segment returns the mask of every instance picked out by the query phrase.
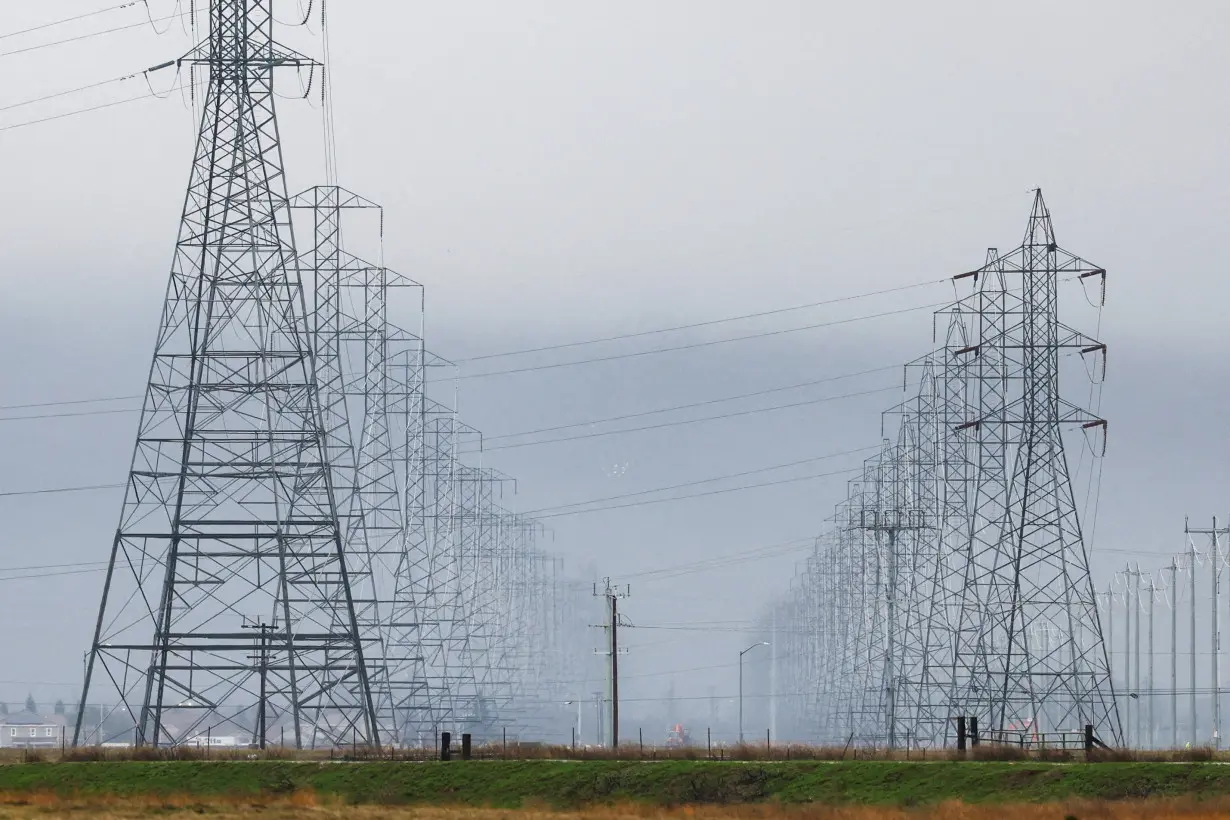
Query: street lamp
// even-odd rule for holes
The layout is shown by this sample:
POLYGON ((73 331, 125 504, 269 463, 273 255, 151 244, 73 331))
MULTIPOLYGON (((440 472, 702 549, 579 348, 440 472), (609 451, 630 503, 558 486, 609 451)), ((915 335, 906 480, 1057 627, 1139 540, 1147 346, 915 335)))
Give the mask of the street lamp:
POLYGON ((752 650, 760 646, 770 646, 769 642, 762 641, 754 644, 743 650, 739 654, 739 743, 743 744, 744 740, 743 727, 743 677, 742 668, 743 656, 752 650))

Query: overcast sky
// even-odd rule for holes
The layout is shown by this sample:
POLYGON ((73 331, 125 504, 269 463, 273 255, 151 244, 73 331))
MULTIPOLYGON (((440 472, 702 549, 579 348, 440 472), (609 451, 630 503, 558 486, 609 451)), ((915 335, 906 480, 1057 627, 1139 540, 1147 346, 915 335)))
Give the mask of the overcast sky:
MULTIPOLYGON (((1229 5, 1217 0, 998 3, 667 0, 424 3, 374 0, 328 4, 340 183, 385 205, 385 261, 427 286, 429 345, 454 359, 786 307, 941 279, 981 264, 986 247, 1019 244, 1035 186, 1046 192, 1061 245, 1109 269, 1108 298, 1100 332, 1111 353, 1102 411, 1110 420, 1094 558, 1101 586, 1113 566, 1181 547, 1183 518, 1227 514, 1225 317, 1230 281, 1222 272, 1230 177, 1226 150, 1229 5)), ((140 6, 0 40, 0 180, 0 405, 140 394, 163 295, 196 126, 180 92, 25 126, 28 122, 147 94, 143 76, 30 105, 13 104, 138 72, 188 51, 190 39, 176 19, 111 33, 50 48, 26 48, 142 21, 140 6)), ((711 399, 908 362, 931 345, 930 305, 953 293, 939 286, 643 340, 462 365, 462 376, 846 319, 917 306, 916 311, 751 341, 561 369, 461 380, 462 415, 490 436, 711 399)), ((844 476, 551 520, 555 548, 573 563, 634 584, 625 610, 634 623, 747 622, 788 585, 801 551, 662 580, 637 574, 815 534, 845 490, 844 476)), ((657 431, 490 452, 485 462, 519 478, 516 506, 528 510, 726 475, 875 444, 891 391, 657 431)), ((0 634, 0 657, 27 659, 0 674, 0 700, 19 701, 27 690, 73 696, 102 578, 86 574, 0 582, 4 612, 27 614, 0 634)), ((0 422, 0 492, 121 482, 129 458, 136 417, 123 414, 0 422)), ((105 559, 121 495, 106 491, 1 498, 3 568, 105 559)), ((643 631, 630 636, 628 697, 658 697, 674 679, 679 697, 733 693, 742 633, 643 631)), ((292 189, 323 182, 320 99, 294 100, 307 76, 283 75, 280 109, 292 189)), ((101 0, 64 0, 54 5, 0 0, 0 35, 108 6, 101 0)), ((883 372, 759 401, 717 405, 725 411, 890 387, 899 376, 883 372)), ((762 475, 766 481, 848 468, 857 456, 762 475)), ((322 54, 316 25, 284 34, 298 50, 322 54)), ((174 0, 149 0, 155 19, 175 13, 174 0)), ((171 68, 148 78, 160 92, 177 81, 171 68)), ((279 18, 296 18, 296 0, 281 0, 279 18)))

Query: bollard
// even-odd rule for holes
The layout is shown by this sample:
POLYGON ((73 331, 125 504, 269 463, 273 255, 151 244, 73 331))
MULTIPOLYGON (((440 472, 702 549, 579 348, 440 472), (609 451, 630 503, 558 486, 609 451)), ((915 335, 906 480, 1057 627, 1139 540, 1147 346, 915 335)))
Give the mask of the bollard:
POLYGON ((1087 760, 1094 749, 1094 739, 1093 724, 1085 724, 1084 729, 1084 748, 1086 756, 1087 760))
POLYGON ((959 716, 956 718, 957 724, 957 753, 963 758, 966 750, 966 716, 959 716))
POLYGON ((440 733, 440 761, 449 761, 451 758, 451 750, 450 746, 451 738, 451 732, 445 731, 440 733))
POLYGON ((969 716, 968 721, 968 732, 970 745, 976 748, 979 744, 980 739, 979 737, 978 720, 977 716, 969 716))
POLYGON ((461 754, 462 760, 471 760, 471 741, 472 737, 470 733, 463 733, 461 737, 461 754))

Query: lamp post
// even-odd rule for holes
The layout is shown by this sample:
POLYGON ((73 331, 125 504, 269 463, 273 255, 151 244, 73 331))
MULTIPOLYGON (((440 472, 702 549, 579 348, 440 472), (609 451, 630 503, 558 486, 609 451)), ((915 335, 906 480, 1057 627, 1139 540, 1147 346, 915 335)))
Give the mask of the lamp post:
POLYGON ((752 650, 760 646, 768 646, 771 644, 762 641, 754 644, 743 650, 739 654, 739 743, 743 744, 744 740, 743 727, 743 679, 742 668, 743 656, 752 650))

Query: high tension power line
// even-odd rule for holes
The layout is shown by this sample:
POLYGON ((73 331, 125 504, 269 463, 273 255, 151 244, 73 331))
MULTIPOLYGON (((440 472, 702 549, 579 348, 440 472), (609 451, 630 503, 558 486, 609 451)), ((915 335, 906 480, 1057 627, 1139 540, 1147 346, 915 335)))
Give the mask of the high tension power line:
MULTIPOLYGON (((138 745, 181 745, 208 728, 244 736, 261 746, 275 726, 295 747, 417 745, 447 729, 489 738, 506 731, 540 732, 568 717, 545 704, 561 701, 561 683, 585 673, 576 648, 585 642, 586 588, 567 576, 562 559, 536 545, 543 526, 500 503, 507 477, 468 458, 466 448, 482 435, 461 420, 456 407, 429 396, 427 372, 442 363, 407 326, 423 327, 423 287, 379 263, 365 262, 343 244, 343 222, 380 206, 332 183, 289 196, 274 101, 277 69, 322 67, 276 42, 273 0, 210 0, 208 38, 175 64, 201 73, 206 90, 193 166, 118 527, 110 551, 81 702, 108 704, 97 722, 78 717, 73 742, 92 744, 122 737, 138 745), (308 248, 295 245, 295 234, 312 237, 308 248)), ((47 576, 100 571, 96 564, 49 568, 47 576)), ((93 485, 7 493, 21 495, 102 489, 93 485)), ((67 406, 125 399, 71 400, 67 406)))
MULTIPOLYGON (((78 711, 73 743, 193 744, 207 731, 232 733, 262 747, 276 729, 296 748, 422 746, 446 730, 489 741, 510 731, 534 738, 570 725, 577 684, 600 679, 586 627, 603 629, 608 739, 619 744, 621 629, 771 638, 769 700, 808 741, 898 749, 950 745, 954 716, 976 716, 988 733, 1046 734, 1091 725, 1107 742, 1157 746, 1157 713, 1167 704, 1177 744, 1183 691, 1192 743, 1206 724, 1216 745, 1222 726, 1220 631, 1227 528, 1187 527, 1188 549, 1157 576, 1129 564, 1102 593, 1093 589, 1089 552, 1108 423, 1099 414, 1107 345, 1060 320, 1060 284, 1077 281, 1099 317, 1107 273, 1060 246, 1047 202, 1035 192, 1022 244, 961 275, 702 321, 447 360, 427 348, 425 287, 383 263, 384 209, 340 185, 330 76, 323 64, 278 43, 274 0, 208 0, 208 32, 183 58, 131 74, 4 105, 4 113, 167 71, 175 89, 204 89, 195 150, 148 380, 141 394, 0 406, 0 423, 137 414, 136 438, 125 482, 0 491, 0 499, 122 489, 115 536, 88 560, 0 568, 0 582, 103 575, 79 703, 105 703, 98 721, 78 711), (554 520, 825 481, 842 481, 846 491, 821 535, 646 569, 626 577, 655 581, 799 556, 791 588, 761 620, 736 618, 631 624, 617 612, 627 589, 581 584, 541 542, 554 520), (924 313, 933 318, 931 351, 906 365, 901 381, 852 385, 846 392, 755 400, 897 369, 877 367, 692 401, 485 436, 463 419, 456 398, 461 382, 702 351, 924 313), (880 442, 861 447, 833 443, 830 452, 632 491, 519 511, 513 479, 486 464, 489 453, 756 417, 880 394, 898 394, 880 418, 880 442), (275 79, 287 67, 310 75, 301 96, 320 91, 325 151, 324 182, 292 195, 287 182, 275 79), (952 285, 955 300, 862 308, 858 315, 797 318, 804 311, 952 285), (1157 615, 1169 610, 1170 682, 1156 680, 1157 615), (361 257, 348 226, 375 214, 381 241, 361 257), (520 358, 502 369, 467 372, 475 363, 520 358), (1179 649, 1181 603, 1185 604, 1187 647, 1179 649), (1078 476, 1094 503, 1079 504, 1078 476)), ((149 20, 3 51, 0 58, 195 15, 198 9, 155 18, 144 3, 123 3, 2 35, 0 42, 142 5, 149 20)), ((150 92, 0 126, 7 131, 159 96, 150 92)), ((285 25, 308 26, 319 11, 324 56, 329 54, 325 5, 310 3, 285 25)))
MULTIPOLYGON (((847 499, 838 505, 833 524, 801 568, 790 596, 774 609, 775 624, 787 624, 787 674, 809 697, 795 704, 794 720, 819 741, 898 746, 944 746, 952 741, 953 715, 976 715, 990 731, 1054 732, 1090 724, 1111 743, 1123 741, 1123 727, 1089 569, 1088 554, 1065 452, 1069 434, 1104 437, 1106 422, 1065 399, 1060 366, 1071 359, 1104 361, 1106 345, 1059 322, 1058 285, 1062 279, 1105 281, 1105 271, 1060 248, 1046 203, 1038 191, 1021 245, 1005 256, 991 249, 984 265, 953 280, 972 283, 974 292, 936 314, 947 324, 940 348, 907 367, 908 398, 885 415, 885 428, 896 432, 850 484, 847 499)), ((1085 371, 1099 385, 1102 364, 1085 371)))

